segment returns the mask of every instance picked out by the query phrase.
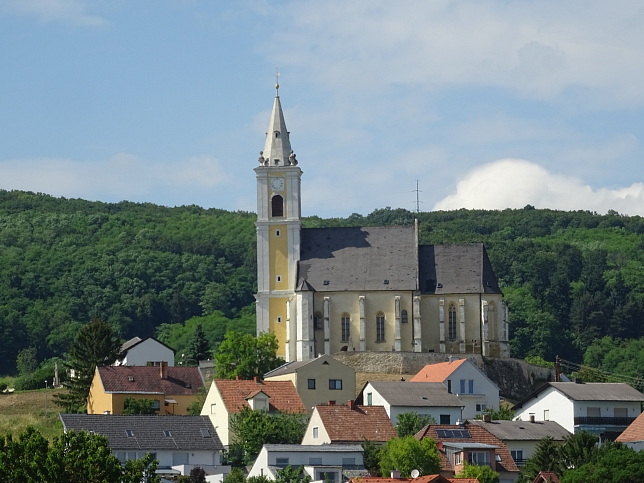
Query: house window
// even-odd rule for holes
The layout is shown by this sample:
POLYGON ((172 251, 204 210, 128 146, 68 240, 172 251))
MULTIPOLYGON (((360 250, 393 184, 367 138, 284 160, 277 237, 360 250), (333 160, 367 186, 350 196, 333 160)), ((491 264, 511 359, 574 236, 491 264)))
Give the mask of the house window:
POLYGON ((276 458, 276 466, 283 467, 285 467, 289 465, 289 458, 276 458))
POLYGON ((322 458, 320 457, 310 457, 309 460, 309 465, 322 465, 322 458))
POLYGON ((314 329, 317 330, 322 330, 323 328, 323 318, 321 314, 320 313, 316 313, 314 316, 314 329))
POLYGON ((468 380, 468 390, 469 394, 473 394, 474 392, 474 380, 468 380))
POLYGON ((165 437, 168 438, 172 437, 172 434, 170 430, 164 430, 163 432, 165 437))
POLYGON ((484 411, 488 408, 487 407, 485 403, 477 403, 476 406, 476 411, 479 412, 484 411))
POLYGON ((628 417, 628 412, 627 408, 614 408, 614 417, 617 418, 624 418, 628 417))
POLYGON ((349 466, 349 467, 357 465, 356 464, 356 459, 354 458, 342 458, 342 466, 345 467, 349 466))
POLYGON ((457 465, 462 465, 462 453, 460 452, 456 452, 458 453, 454 453, 454 464, 457 465))
POLYGON ((329 389, 332 390, 342 390, 342 380, 340 379, 329 379, 329 389))
POLYGON ((216 410, 216 403, 212 403, 211 406, 211 414, 215 414, 216 410))
POLYGON ((129 429, 127 429, 126 431, 125 429, 126 435, 129 439, 129 437, 134 437, 134 431, 129 429))
POLYGON ((314 439, 317 439, 319 436, 319 428, 317 427, 313 427, 312 431, 312 435, 314 439))
POLYGON ((544 412, 543 420, 545 421, 549 421, 549 410, 547 409, 545 409, 544 412))
POLYGON ((452 383, 451 379, 448 379, 447 381, 447 385, 448 393, 452 394, 452 383))
POLYGON ((456 341, 457 337, 457 327, 456 308, 455 303, 450 303, 448 311, 448 337, 449 341, 456 341))
POLYGON ((385 342, 385 316, 381 311, 376 317, 376 342, 378 343, 385 342))
POLYGON ((488 452, 477 451, 469 453, 469 463, 480 466, 490 466, 490 455, 488 452))
POLYGON ((309 390, 313 390, 316 389, 316 381, 313 377, 313 379, 308 379, 308 388, 309 390))
POLYGON ((367 393, 367 404, 368 406, 372 406, 373 404, 373 397, 372 393, 367 393))
POLYGON ((441 414, 439 417, 440 424, 451 424, 451 418, 449 414, 441 414))
POLYGON ((172 460, 173 466, 178 465, 187 465, 189 462, 189 454, 187 453, 177 452, 172 454, 172 460))
POLYGON ((408 314, 407 310, 402 310, 401 315, 401 323, 408 323, 408 314))
POLYGON ((518 449, 520 450, 511 450, 511 455, 517 466, 523 466, 525 463, 522 449, 518 449))
POLYGON ((601 415, 601 411, 599 407, 588 407, 587 410, 587 417, 600 417, 601 415))
POLYGON ((284 217, 284 202, 282 196, 277 195, 272 197, 271 202, 271 211, 272 217, 284 217))
POLYGON ((317 480, 327 481, 330 482, 334 482, 338 480, 338 476, 336 472, 329 472, 319 471, 321 472, 316 472, 317 476, 317 480))
POLYGON ((348 314, 343 314, 341 318, 341 328, 342 342, 346 342, 349 340, 350 336, 350 318, 348 314))

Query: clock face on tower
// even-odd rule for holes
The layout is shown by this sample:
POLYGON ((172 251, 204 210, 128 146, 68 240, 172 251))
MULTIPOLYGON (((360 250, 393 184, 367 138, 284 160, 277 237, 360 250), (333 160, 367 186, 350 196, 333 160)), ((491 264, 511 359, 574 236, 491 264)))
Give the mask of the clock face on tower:
POLYGON ((272 177, 270 180, 270 185, 272 190, 275 191, 282 191, 284 188, 284 179, 280 177, 272 177))

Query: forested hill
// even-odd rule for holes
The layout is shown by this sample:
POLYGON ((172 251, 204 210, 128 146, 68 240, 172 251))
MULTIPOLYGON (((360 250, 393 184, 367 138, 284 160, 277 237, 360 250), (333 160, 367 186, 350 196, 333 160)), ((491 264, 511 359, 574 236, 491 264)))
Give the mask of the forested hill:
MULTIPOLYGON (((0 374, 12 373, 19 350, 35 346, 39 361, 65 353, 80 326, 97 317, 114 324, 122 338, 155 335, 180 351, 185 347, 187 327, 203 321, 211 343, 216 343, 230 327, 252 332, 256 275, 254 214, 188 206, 173 208, 126 202, 107 204, 16 191, 0 193, 0 374)), ((356 213, 345 219, 306 218, 304 227, 404 224, 419 220, 422 244, 484 242, 510 308, 512 356, 538 356, 551 361, 556 354, 579 363, 584 358, 600 366, 606 353, 624 354, 633 347, 600 337, 609 336, 625 339, 642 339, 644 329, 644 219, 616 214, 600 215, 585 211, 565 212, 528 208, 498 211, 464 210, 416 214, 402 209, 379 209, 365 217, 356 213)), ((644 359, 643 338, 637 356, 644 359)), ((621 370, 617 359, 609 370, 621 370)))

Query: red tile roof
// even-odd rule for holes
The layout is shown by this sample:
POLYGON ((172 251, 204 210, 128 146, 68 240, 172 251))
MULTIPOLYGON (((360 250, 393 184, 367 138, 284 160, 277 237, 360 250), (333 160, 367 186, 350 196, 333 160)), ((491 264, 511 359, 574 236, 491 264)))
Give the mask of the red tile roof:
POLYGON ((554 472, 542 471, 536 477, 534 481, 533 479, 533 483, 558 483, 560 482, 559 478, 554 472))
POLYGON ((97 370, 105 392, 112 393, 152 394, 175 395, 195 395, 204 385, 201 375, 197 367, 166 367, 168 377, 161 379, 160 367, 148 366, 108 366, 106 367, 98 367, 97 370))
POLYGON ((365 440, 376 442, 385 442, 391 438, 398 436, 383 406, 362 406, 354 405, 353 409, 345 405, 319 405, 314 408, 318 413, 332 443, 361 443, 365 440))
POLYGON ((246 399, 257 395, 260 391, 265 393, 269 398, 269 411, 275 411, 297 413, 305 413, 306 409, 293 384, 291 381, 220 380, 215 380, 214 383, 219 391, 223 400, 225 406, 229 413, 236 413, 245 407, 250 407, 246 399))
POLYGON ((644 441, 644 413, 641 413, 616 439, 617 442, 629 442, 644 441))
POLYGON ((410 379, 411 382, 443 382, 460 366, 468 360, 466 358, 442 363, 431 364, 424 366, 415 376, 410 379))
MULTIPOLYGON (((463 426, 451 425, 427 425, 414 436, 418 439, 429 437, 438 442, 465 443, 481 443, 496 446, 495 453, 500 456, 501 461, 496 461, 496 472, 501 471, 518 472, 519 470, 514 461, 506 445, 499 439, 482 427, 477 425, 466 422, 463 426), (468 430, 471 438, 444 438, 438 437, 436 430, 442 429, 447 429, 468 430)), ((454 469, 451 463, 447 457, 445 451, 440 450, 439 453, 441 459, 440 466, 442 471, 453 471, 454 469)))
POLYGON ((477 479, 458 479, 446 478, 438 474, 421 476, 415 478, 405 478, 407 477, 399 478, 375 477, 359 477, 350 479, 348 483, 447 483, 451 482, 460 483, 479 483, 477 479))

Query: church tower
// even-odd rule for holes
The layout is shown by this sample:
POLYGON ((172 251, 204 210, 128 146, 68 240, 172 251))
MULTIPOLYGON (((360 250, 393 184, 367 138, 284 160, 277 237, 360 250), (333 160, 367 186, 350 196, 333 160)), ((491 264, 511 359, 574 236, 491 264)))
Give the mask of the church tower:
POLYGON ((257 187, 257 247, 258 287, 256 298, 257 334, 268 332, 275 333, 279 343, 277 355, 288 361, 295 360, 294 346, 295 340, 295 308, 293 304, 295 296, 297 265, 300 255, 301 207, 301 179, 302 173, 291 146, 279 97, 279 85, 276 83, 276 94, 267 132, 264 148, 259 157, 259 166, 255 168, 257 187))

